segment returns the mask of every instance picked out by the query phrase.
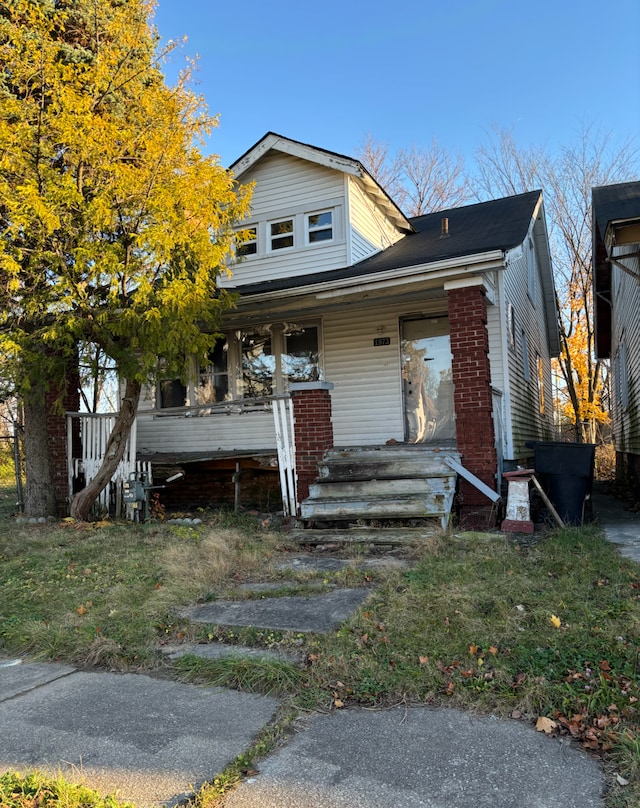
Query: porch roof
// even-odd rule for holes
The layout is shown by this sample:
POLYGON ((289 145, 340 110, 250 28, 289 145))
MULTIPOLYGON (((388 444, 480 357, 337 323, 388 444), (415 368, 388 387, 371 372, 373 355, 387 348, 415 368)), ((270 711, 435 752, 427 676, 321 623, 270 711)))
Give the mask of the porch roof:
POLYGON ((473 255, 510 250, 524 241, 541 197, 541 190, 481 203, 445 210, 409 219, 416 232, 408 234, 397 243, 371 257, 351 266, 304 275, 291 276, 260 283, 244 285, 234 288, 242 297, 299 288, 343 280, 373 276, 396 269, 464 258, 473 255), (443 219, 447 220, 449 234, 442 236, 443 219))

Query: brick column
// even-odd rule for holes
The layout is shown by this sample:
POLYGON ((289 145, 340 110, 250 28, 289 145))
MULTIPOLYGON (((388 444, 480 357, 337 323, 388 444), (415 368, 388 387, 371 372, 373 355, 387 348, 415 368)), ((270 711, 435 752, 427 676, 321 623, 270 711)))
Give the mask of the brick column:
POLYGON ((318 477, 318 463, 328 449, 333 448, 333 434, 331 400, 330 392, 334 384, 326 382, 302 382, 290 384, 290 391, 293 404, 298 501, 300 502, 309 496, 309 485, 318 477))
MULTIPOLYGON (((464 466, 492 489, 496 490, 497 455, 495 446, 487 322, 486 301, 483 286, 476 286, 448 289, 448 301, 456 425, 457 446, 464 466)), ((462 523, 470 527, 488 527, 492 511, 492 505, 486 496, 465 480, 461 479, 459 488, 462 523)))

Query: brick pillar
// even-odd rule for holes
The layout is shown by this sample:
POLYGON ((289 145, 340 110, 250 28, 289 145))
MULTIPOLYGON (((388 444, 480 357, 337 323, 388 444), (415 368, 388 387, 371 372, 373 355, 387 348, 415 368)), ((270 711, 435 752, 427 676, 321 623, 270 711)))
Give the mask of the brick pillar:
MULTIPOLYGON (((68 515, 69 501, 69 492, 67 462, 67 453, 68 443, 66 411, 78 413, 80 401, 78 379, 75 373, 70 372, 65 391, 61 399, 59 389, 50 389, 46 394, 45 400, 47 413, 47 430, 49 441, 49 455, 55 495, 56 506, 59 516, 68 515)), ((74 447, 79 443, 79 419, 72 419, 72 424, 74 447)))
POLYGON ((318 477, 318 463, 328 449, 333 448, 333 433, 330 391, 334 384, 326 382, 303 382, 290 384, 290 390, 293 406, 296 456, 297 488, 299 502, 308 497, 310 484, 318 477))
MULTIPOLYGON (((448 301, 456 425, 457 446, 464 466, 494 491, 496 488, 497 458, 494 431, 486 304, 484 290, 480 285, 448 290, 448 301)), ((488 527, 493 512, 491 502, 478 489, 460 478, 460 517, 463 524, 470 527, 481 528, 488 527)))

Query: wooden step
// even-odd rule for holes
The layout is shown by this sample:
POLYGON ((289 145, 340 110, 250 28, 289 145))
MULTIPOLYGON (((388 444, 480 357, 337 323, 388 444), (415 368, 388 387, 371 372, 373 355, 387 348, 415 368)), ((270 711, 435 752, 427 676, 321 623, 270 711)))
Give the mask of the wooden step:
MULTIPOLYGON (((396 448, 389 450, 384 449, 376 450, 332 450, 318 463, 318 480, 325 481, 380 479, 401 479, 440 476, 456 476, 454 472, 444 462, 445 453, 435 453, 410 447, 400 449, 396 448)), ((454 457, 458 457, 457 453, 453 453, 454 457)))
POLYGON ((311 499, 322 499, 365 498, 370 500, 382 497, 412 495, 445 494, 455 491, 456 476, 453 472, 450 476, 436 475, 429 478, 405 478, 348 480, 343 481, 320 479, 309 487, 309 495, 311 499))
POLYGON ((314 497, 304 500, 301 505, 301 518, 307 520, 383 519, 399 519, 433 517, 441 518, 449 513, 453 494, 431 493, 422 492, 418 494, 380 496, 370 499, 360 496, 337 498, 314 497))

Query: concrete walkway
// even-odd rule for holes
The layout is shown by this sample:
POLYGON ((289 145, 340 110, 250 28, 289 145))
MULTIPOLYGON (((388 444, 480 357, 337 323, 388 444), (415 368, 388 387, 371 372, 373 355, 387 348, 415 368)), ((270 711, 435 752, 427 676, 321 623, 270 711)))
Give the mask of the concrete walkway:
MULTIPOLYGON (((522 722, 473 716, 453 710, 412 707, 384 711, 349 709, 309 717, 290 741, 258 764, 260 771, 223 799, 225 808, 480 808, 603 808, 604 777, 595 759, 565 740, 547 737, 522 722)), ((271 721, 279 705, 275 699, 222 689, 199 687, 135 674, 87 673, 62 665, 0 660, 0 770, 37 768, 59 772, 106 793, 113 793, 141 808, 175 805, 224 769, 238 754, 250 747, 258 732, 271 721)), ((620 545, 621 552, 640 561, 640 520, 598 491, 594 493, 594 511, 608 538, 620 545)), ((317 605, 325 602, 327 614, 318 609, 320 630, 330 630, 356 607, 368 592, 342 590, 345 599, 338 601, 333 592, 318 596, 317 605)), ((262 600, 245 601, 260 624, 280 618, 266 610, 274 605, 262 600)), ((312 614, 311 595, 302 598, 304 609, 292 598, 279 601, 307 622, 312 614)), ((213 603, 192 614, 195 619, 211 620, 213 603)), ((219 604, 229 618, 237 614, 234 604, 219 604)))

